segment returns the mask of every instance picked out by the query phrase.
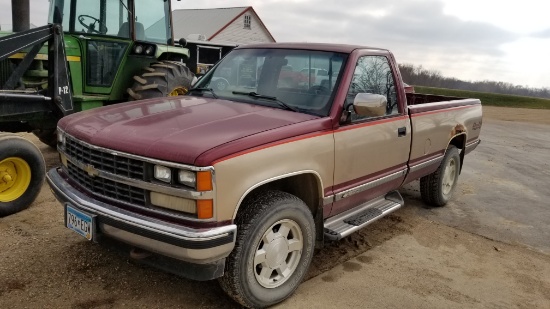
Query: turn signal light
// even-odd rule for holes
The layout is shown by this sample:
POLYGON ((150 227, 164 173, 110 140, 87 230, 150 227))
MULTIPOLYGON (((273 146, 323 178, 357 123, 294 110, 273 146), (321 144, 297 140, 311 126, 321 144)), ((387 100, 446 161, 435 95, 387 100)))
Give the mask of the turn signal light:
POLYGON ((213 200, 209 199, 207 200, 197 200, 197 215, 198 219, 209 219, 213 217, 213 200))
POLYGON ((213 189, 212 182, 212 173, 209 171, 199 171, 201 172, 197 172, 196 181, 196 185, 197 191, 210 191, 213 189))

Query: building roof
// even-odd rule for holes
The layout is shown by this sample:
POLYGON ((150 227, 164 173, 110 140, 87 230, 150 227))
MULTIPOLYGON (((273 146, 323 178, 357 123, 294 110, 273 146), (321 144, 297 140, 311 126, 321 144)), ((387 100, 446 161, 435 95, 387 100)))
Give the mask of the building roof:
POLYGON ((175 33, 182 37, 186 38, 191 34, 201 34, 205 36, 207 40, 210 40, 236 19, 247 11, 251 11, 256 15, 271 38, 275 41, 265 26, 252 7, 246 7, 217 8, 209 9, 186 9, 174 10, 172 13, 172 20, 175 33))

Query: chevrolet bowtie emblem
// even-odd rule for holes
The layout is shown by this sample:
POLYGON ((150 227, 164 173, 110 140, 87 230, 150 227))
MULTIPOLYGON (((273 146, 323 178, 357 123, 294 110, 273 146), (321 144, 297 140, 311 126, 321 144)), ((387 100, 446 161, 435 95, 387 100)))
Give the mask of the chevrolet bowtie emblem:
POLYGON ((91 178, 92 177, 98 176, 99 173, 97 169, 95 169, 93 165, 89 164, 87 164, 84 169, 88 174, 91 178))

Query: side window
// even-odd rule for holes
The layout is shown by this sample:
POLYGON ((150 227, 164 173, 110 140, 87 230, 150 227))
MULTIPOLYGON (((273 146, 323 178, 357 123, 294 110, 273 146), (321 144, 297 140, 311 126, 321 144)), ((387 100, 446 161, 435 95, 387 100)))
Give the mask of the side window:
MULTIPOLYGON (((390 64, 387 58, 383 56, 362 56, 357 62, 352 81, 347 94, 346 102, 346 106, 351 106, 355 97, 359 93, 377 94, 385 96, 387 100, 386 115, 393 115, 398 113, 398 105, 396 89, 390 64)), ((351 114, 351 122, 358 121, 368 118, 356 114, 352 108, 350 108, 351 114)))

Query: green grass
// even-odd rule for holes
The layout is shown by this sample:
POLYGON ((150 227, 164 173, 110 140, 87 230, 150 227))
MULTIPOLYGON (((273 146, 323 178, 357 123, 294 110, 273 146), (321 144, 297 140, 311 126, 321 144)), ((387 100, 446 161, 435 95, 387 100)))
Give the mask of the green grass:
POLYGON ((511 95, 481 92, 470 91, 428 87, 418 86, 414 86, 415 92, 419 93, 451 96, 481 99, 482 105, 506 107, 528 108, 535 109, 550 109, 550 99, 546 99, 511 95))

